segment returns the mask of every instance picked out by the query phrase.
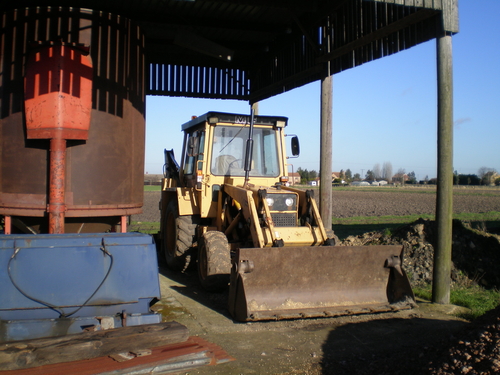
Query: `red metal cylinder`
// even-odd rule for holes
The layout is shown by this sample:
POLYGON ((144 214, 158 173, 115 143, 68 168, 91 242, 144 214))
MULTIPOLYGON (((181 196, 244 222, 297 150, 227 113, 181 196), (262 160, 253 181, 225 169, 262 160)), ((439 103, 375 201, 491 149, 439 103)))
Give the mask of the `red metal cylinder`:
POLYGON ((83 232, 108 230, 97 226, 103 224, 108 228, 120 225, 121 216, 142 213, 143 193, 145 127, 145 75, 144 38, 138 26, 126 18, 104 12, 75 8, 53 7, 39 7, 10 11, 0 14, 0 73, 2 89, 0 93, 0 215, 18 218, 27 226, 39 232, 48 232, 49 178, 49 141, 44 139, 27 139, 25 117, 23 106, 25 65, 30 48, 27 41, 36 41, 42 44, 56 41, 63 44, 88 46, 93 64, 92 85, 91 121, 87 140, 68 140, 66 153, 65 190, 65 232, 83 232))

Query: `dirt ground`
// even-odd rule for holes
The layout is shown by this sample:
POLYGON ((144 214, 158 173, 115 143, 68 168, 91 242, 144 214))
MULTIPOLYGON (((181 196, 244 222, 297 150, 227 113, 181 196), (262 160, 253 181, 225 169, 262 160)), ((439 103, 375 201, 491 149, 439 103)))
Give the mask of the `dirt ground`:
POLYGON ((424 374, 422 360, 435 348, 440 346, 440 342, 454 337, 471 324, 447 314, 458 310, 452 306, 434 306, 425 302, 420 302, 418 308, 390 313, 330 318, 241 323, 233 321, 227 311, 227 291, 222 293, 206 293, 197 282, 195 271, 191 270, 184 274, 174 274, 161 266, 160 277, 162 300, 153 308, 162 313, 166 321, 174 320, 187 326, 191 335, 197 335, 220 346, 236 360, 214 366, 196 368, 182 373, 193 375, 276 374, 306 374, 310 375, 331 374, 424 374), (402 365, 411 363, 416 371, 407 368, 401 373, 402 365))
MULTIPOLYGON (((162 291, 162 300, 153 307, 163 314, 164 320, 175 320, 187 326, 191 335, 198 335, 222 347, 235 361, 208 367, 202 367, 181 373, 196 375, 215 374, 347 374, 360 375, 383 374, 492 374, 500 372, 500 310, 492 312, 481 321, 471 323, 451 315, 457 312, 457 307, 434 305, 421 300, 415 309, 391 313, 334 318, 312 319, 272 322, 239 323, 232 320, 227 311, 227 293, 207 293, 200 286, 197 280, 196 270, 189 269, 183 274, 172 273, 161 265, 160 280, 162 291)), ((350 191, 334 191, 333 212, 336 217, 422 214, 434 214, 436 195, 426 190, 408 188, 401 192, 372 191, 365 189, 350 191)), ((500 189, 457 190, 454 197, 454 212, 479 212, 500 211, 500 189)), ((160 192, 145 192, 144 214, 134 216, 133 221, 159 221, 158 203, 160 192)))

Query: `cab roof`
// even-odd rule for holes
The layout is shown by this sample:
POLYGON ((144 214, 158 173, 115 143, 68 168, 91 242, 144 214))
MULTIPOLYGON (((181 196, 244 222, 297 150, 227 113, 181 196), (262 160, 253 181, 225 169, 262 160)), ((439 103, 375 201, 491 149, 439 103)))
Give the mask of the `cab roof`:
MULTIPOLYGON (((245 124, 250 124, 251 116, 247 114, 238 114, 218 112, 208 112, 203 115, 197 117, 187 122, 182 125, 182 130, 184 131, 193 127, 197 126, 202 123, 206 122, 210 119, 212 123, 220 122, 238 124, 244 125, 245 124)), ((261 125, 276 126, 279 120, 281 122, 286 126, 288 121, 288 117, 278 116, 266 116, 254 115, 254 125, 261 125)))

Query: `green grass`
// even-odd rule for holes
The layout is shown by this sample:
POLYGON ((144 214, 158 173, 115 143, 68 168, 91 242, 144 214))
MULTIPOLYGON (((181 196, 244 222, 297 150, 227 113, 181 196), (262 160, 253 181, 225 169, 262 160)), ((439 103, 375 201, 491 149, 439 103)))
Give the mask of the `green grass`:
MULTIPOLYGON (((342 218, 332 218, 333 229, 335 233, 341 240, 351 235, 359 235, 367 232, 380 231, 387 229, 391 230, 413 222, 420 218, 431 220, 435 219, 434 215, 428 215, 387 216, 369 216, 342 218)), ((500 212, 493 211, 485 213, 467 213, 455 214, 453 218, 463 221, 470 222, 472 228, 480 227, 484 224, 489 229, 500 228, 500 212)))
MULTIPOLYGON (((472 320, 482 315, 486 312, 498 306, 500 302, 500 291, 484 289, 477 285, 465 286, 455 286, 457 285, 451 287, 450 298, 450 303, 456 305, 465 307, 471 310, 469 313, 459 314, 460 317, 468 320, 472 320)), ((413 288, 415 295, 429 301, 432 299, 432 289, 431 285, 426 285, 426 286, 413 288)))
POLYGON ((159 185, 144 185, 144 191, 161 191, 161 186, 159 185))
POLYGON ((134 221, 128 226, 128 230, 132 232, 139 232, 147 234, 154 234, 159 232, 160 228, 160 223, 158 222, 138 222, 134 221))

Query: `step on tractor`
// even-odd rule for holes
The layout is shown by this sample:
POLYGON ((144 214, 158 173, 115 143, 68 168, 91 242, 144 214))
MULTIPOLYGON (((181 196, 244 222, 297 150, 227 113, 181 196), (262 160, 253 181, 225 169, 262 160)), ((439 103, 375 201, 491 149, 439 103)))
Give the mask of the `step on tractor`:
MULTIPOLYGON (((314 196, 314 191, 294 188, 288 178, 284 131, 288 121, 287 117, 249 115, 209 112, 182 125, 184 139, 180 165, 176 162, 173 150, 165 150, 165 162, 160 205, 161 215, 160 239, 162 252, 170 270, 184 271, 196 258, 200 283, 208 291, 219 291, 229 287, 229 313, 238 321, 270 320, 336 316, 389 311, 411 308, 414 304, 414 296, 404 269, 402 246, 337 246, 338 240, 331 229, 324 227, 314 196)), ((299 156, 299 139, 294 135, 291 139, 292 156, 299 156)))

